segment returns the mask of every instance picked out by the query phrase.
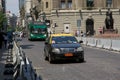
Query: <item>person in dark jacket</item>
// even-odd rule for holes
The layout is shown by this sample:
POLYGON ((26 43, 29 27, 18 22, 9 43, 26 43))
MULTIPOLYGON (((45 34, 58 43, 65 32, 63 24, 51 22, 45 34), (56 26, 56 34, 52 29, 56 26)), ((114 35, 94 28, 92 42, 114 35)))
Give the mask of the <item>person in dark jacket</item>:
POLYGON ((5 34, 3 35, 4 39, 4 47, 7 48, 7 44, 8 38, 7 34, 5 34))
POLYGON ((0 32, 0 49, 2 49, 4 39, 3 34, 4 33, 0 32))

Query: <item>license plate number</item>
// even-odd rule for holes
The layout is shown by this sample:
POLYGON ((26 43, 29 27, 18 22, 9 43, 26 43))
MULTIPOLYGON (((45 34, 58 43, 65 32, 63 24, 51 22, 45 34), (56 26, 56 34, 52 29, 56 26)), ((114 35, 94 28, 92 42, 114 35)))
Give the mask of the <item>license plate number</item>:
POLYGON ((73 54, 71 53, 67 53, 64 55, 68 57, 69 56, 73 56, 73 54))

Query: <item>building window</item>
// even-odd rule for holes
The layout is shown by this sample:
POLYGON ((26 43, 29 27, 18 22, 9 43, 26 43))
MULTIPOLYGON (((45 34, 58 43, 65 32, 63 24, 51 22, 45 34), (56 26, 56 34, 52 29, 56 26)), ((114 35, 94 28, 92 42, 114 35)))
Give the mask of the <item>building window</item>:
POLYGON ((72 8, 72 0, 68 0, 68 8, 72 8))
POLYGON ((65 0, 61 0, 61 9, 65 9, 66 7, 65 0))
POLYGON ((112 2, 112 0, 106 0, 106 7, 111 8, 112 2))
POLYGON ((60 5, 61 9, 71 9, 72 7, 72 0, 61 0, 61 4, 60 5))
POLYGON ((46 8, 48 8, 48 2, 46 2, 46 8))
POLYGON ((94 7, 94 0, 87 0, 87 7, 90 7, 88 8, 93 7, 94 7))

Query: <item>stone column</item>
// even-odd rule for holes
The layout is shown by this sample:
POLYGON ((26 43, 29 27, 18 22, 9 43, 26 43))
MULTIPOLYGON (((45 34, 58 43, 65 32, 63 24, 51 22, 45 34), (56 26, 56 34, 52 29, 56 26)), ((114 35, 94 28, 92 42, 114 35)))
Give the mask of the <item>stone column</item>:
POLYGON ((81 9, 86 7, 86 0, 73 0, 73 3, 75 8, 73 9, 81 9))
POLYGON ((86 7, 87 3, 86 0, 82 0, 83 2, 83 7, 86 8, 87 6, 86 7))
POLYGON ((59 9, 60 1, 62 0, 52 0, 52 4, 50 5, 52 5, 52 9, 59 9))
POLYGON ((102 0, 102 7, 105 8, 106 6, 106 0, 102 0))
POLYGON ((104 1, 106 0, 94 0, 94 7, 97 8, 102 8, 104 5, 104 1))
POLYGON ((68 4, 68 0, 65 0, 66 9, 67 7, 68 9, 68 5, 66 4, 68 4))
POLYGON ((72 0, 72 9, 76 9, 76 1, 74 0, 72 0))
POLYGON ((120 8, 120 0, 113 0, 113 8, 120 8))

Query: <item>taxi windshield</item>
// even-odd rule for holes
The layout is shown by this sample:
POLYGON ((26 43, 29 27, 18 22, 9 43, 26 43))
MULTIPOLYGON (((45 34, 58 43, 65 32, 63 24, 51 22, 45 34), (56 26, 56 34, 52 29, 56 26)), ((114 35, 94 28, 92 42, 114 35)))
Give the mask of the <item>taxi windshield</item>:
POLYGON ((77 43, 77 39, 75 37, 71 36, 56 36, 58 37, 53 37, 52 40, 53 43, 58 44, 64 44, 73 43, 77 43))

